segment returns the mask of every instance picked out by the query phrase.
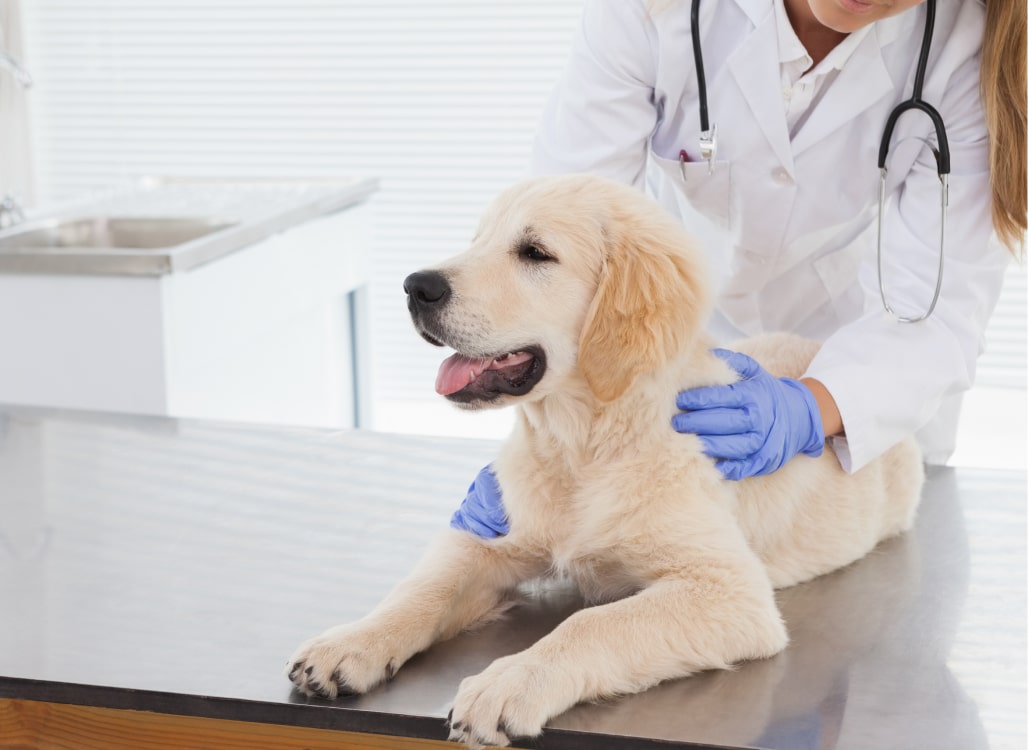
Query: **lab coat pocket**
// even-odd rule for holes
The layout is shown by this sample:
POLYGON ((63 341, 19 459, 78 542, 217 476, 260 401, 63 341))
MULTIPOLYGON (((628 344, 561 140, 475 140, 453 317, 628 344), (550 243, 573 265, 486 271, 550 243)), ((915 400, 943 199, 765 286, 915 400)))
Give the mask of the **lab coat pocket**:
POLYGON ((733 223, 731 168, 731 162, 715 160, 712 167, 707 161, 681 161, 677 158, 669 159, 651 152, 651 158, 665 178, 664 182, 673 188, 684 217, 694 212, 700 214, 719 228, 727 230, 733 223))

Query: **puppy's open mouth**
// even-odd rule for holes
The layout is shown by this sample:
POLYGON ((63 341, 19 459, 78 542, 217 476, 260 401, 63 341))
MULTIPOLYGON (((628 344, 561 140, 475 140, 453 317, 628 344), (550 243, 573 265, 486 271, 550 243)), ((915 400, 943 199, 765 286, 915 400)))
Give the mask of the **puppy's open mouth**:
POLYGON ((535 346, 531 346, 492 357, 472 358, 458 353, 451 356, 441 364, 436 381, 436 391, 450 400, 463 403, 494 399, 504 395, 520 396, 529 392, 541 379, 546 366, 543 350, 535 346))

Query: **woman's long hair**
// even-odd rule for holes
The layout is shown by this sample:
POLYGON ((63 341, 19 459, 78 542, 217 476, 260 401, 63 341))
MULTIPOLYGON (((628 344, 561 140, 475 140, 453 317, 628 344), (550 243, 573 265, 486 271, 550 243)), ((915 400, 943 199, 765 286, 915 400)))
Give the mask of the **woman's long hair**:
POLYGON ((1028 126, 1028 55, 1026 51, 1026 0, 986 0, 986 24, 983 42, 980 83, 989 134, 989 156, 993 204, 992 213, 993 225, 1000 240, 1015 254, 1022 254, 1028 225, 1028 151, 1026 147, 1026 130, 1028 126))

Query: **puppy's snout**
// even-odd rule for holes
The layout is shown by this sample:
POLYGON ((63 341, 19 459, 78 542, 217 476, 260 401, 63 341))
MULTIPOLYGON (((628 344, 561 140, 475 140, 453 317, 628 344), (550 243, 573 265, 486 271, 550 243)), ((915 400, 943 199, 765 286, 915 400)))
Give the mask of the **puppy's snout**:
POLYGON ((411 274, 405 280, 403 286, 408 298, 409 305, 427 306, 442 305, 447 301, 451 294, 451 287, 443 274, 433 271, 424 271, 411 274))

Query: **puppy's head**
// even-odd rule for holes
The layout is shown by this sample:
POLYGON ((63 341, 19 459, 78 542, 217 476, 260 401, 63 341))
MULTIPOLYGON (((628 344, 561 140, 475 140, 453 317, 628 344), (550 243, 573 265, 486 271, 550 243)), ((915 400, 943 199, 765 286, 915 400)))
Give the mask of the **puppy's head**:
POLYGON ((596 398, 605 402, 618 398, 640 374, 656 371, 678 353, 704 324, 707 312, 706 282, 700 261, 684 233, 672 218, 637 190, 594 176, 533 178, 506 191, 486 210, 469 250, 439 265, 410 275, 404 285, 414 326, 429 343, 451 347, 457 352, 441 365, 435 390, 463 407, 502 406, 519 399, 537 400, 584 382, 596 398))

